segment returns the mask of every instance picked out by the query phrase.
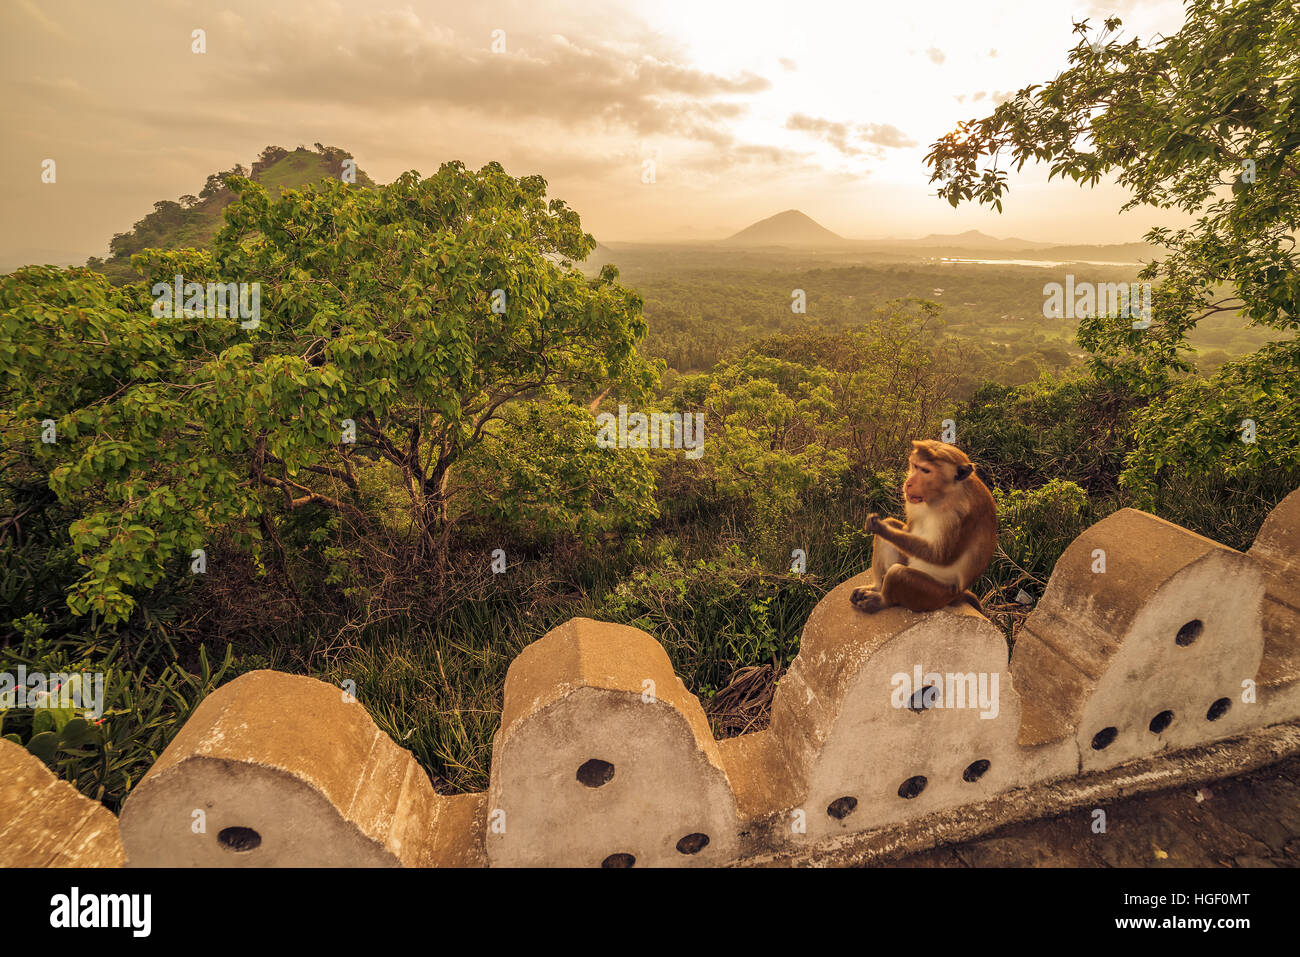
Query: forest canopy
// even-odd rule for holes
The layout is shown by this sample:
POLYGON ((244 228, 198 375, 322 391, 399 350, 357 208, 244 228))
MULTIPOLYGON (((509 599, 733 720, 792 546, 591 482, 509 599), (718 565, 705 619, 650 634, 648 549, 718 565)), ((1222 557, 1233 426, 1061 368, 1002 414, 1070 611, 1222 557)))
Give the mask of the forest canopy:
POLYGON ((1153 284, 1153 309, 1149 328, 1117 315, 1095 315, 1080 323, 1079 342, 1091 352, 1089 366, 1099 379, 1117 381, 1152 398, 1134 421, 1135 445, 1122 480, 1146 502, 1163 471, 1176 470, 1241 475, 1300 467, 1300 273, 1295 246, 1300 213, 1300 22, 1290 0, 1190 0, 1180 32, 1149 42, 1122 38, 1120 18, 1108 18, 1099 30, 1086 20, 1074 24, 1079 41, 1069 54, 1071 67, 1048 83, 1027 86, 985 118, 968 121, 934 143, 927 157, 942 196, 954 205, 971 200, 1000 209, 1009 189, 1003 162, 1020 170, 1027 162, 1048 163, 1051 174, 1091 186, 1110 176, 1132 193, 1124 207, 1175 207, 1195 217, 1193 225, 1178 229, 1155 227, 1144 238, 1168 251, 1141 271, 1141 278, 1153 284), (1276 337, 1251 355, 1227 363, 1208 381, 1188 374, 1187 337, 1199 322, 1222 311, 1240 312, 1276 337))
POLYGON ((994 492, 1001 527, 994 561, 973 589, 1010 644, 1070 541, 1115 509, 1136 505, 1236 549, 1248 548, 1265 514, 1300 483, 1300 362, 1294 239, 1300 210, 1300 30, 1290 2, 1190 0, 1183 30, 1151 41, 1123 37, 1119 19, 1078 24, 1068 69, 938 139, 927 158, 944 200, 1002 208, 1009 166, 1040 163, 1084 186, 1113 176, 1141 206, 1185 210, 1191 224, 1147 234, 1160 256, 1142 270, 1099 265, 1097 280, 1153 284, 1149 326, 1122 315, 1043 316, 1041 267, 702 246, 601 248, 541 177, 453 163, 377 186, 341 148, 266 148, 251 164, 218 171, 114 238, 112 258, 80 268, 26 267, 0 279, 0 658, 38 670, 107 672, 109 700, 102 726, 4 711, 0 730, 115 809, 205 695, 233 675, 268 666, 351 687, 383 730, 414 752, 442 791, 483 789, 506 668, 522 647, 575 615, 631 624, 654 633, 722 736, 757 729, 816 601, 870 564, 867 513, 900 514, 899 485, 911 439, 952 434, 994 492), (624 410, 702 422, 702 453, 598 443, 597 417, 624 410), (225 290, 225 307, 211 311, 206 293, 225 290))

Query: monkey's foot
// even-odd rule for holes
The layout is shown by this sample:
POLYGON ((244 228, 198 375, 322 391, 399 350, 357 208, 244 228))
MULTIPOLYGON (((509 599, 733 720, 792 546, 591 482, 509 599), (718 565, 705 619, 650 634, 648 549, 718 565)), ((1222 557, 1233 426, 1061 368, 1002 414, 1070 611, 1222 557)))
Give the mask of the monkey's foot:
POLYGON ((859 587, 852 592, 850 598, 853 605, 860 610, 869 613, 874 613, 884 607, 884 600, 881 592, 873 588, 859 587))

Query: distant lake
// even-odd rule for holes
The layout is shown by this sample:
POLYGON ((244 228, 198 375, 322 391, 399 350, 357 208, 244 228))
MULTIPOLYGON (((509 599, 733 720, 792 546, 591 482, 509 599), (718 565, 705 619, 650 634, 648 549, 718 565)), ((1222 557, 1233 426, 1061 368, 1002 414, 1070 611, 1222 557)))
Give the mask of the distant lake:
POLYGON ((1079 264, 1109 266, 1141 266, 1140 262, 1127 262, 1084 260, 1052 261, 1042 260, 1007 259, 974 259, 939 257, 931 257, 931 261, 941 263, 964 264, 982 264, 1031 266, 1047 268, 1055 268, 1066 265, 1079 264))

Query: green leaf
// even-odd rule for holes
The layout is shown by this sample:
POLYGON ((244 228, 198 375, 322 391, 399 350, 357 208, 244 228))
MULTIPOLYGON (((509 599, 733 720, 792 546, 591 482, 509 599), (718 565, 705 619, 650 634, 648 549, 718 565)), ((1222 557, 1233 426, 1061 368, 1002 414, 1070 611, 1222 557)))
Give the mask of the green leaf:
POLYGON ((90 722, 80 717, 76 717, 69 720, 59 732, 59 742, 61 747, 67 748, 76 747, 94 741, 97 737, 97 729, 90 722))
POLYGON ((52 731, 45 731, 34 735, 28 742, 26 746, 28 751, 48 764, 52 763, 58 744, 58 736, 52 731))
POLYGON ((34 735, 53 730, 55 727, 55 720, 54 716, 49 709, 38 709, 34 712, 32 725, 34 735))

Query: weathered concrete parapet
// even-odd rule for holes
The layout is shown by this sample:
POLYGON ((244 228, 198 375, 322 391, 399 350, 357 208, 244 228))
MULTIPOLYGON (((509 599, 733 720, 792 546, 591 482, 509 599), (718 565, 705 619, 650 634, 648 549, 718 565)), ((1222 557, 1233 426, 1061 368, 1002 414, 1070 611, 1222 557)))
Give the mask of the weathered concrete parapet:
POLYGON ((1265 578, 1265 597, 1263 611, 1263 634, 1264 650, 1258 676, 1260 700, 1264 723, 1270 724, 1300 718, 1300 488, 1285 498, 1266 519, 1247 554, 1259 564, 1265 578))
POLYGON ((488 804, 487 855, 492 865, 610 866, 715 865, 733 859, 738 841, 735 801, 704 711, 674 672, 666 652, 654 638, 635 628, 577 617, 525 648, 510 666, 506 680, 501 725, 494 742, 488 804))
POLYGON ((413 757, 377 728, 363 706, 336 687, 311 678, 257 670, 236 679, 208 696, 126 800, 119 823, 130 866, 429 866, 441 863, 479 863, 472 852, 445 839, 448 832, 465 831, 477 812, 472 798, 440 798, 413 757))
POLYGON ((1017 744, 1021 708, 1008 669, 1007 643, 1001 632, 967 604, 957 605, 925 615, 894 607, 869 615, 854 608, 848 596, 870 576, 867 572, 834 588, 813 611, 804 630, 799 654, 779 685, 773 703, 771 733, 779 741, 796 783, 808 841, 911 819, 950 806, 980 801, 1022 782, 1024 761, 1017 744))
POLYGON ((966 604, 918 615, 897 607, 864 615, 848 599, 867 573, 833 588, 808 617, 799 653, 776 689, 769 729, 719 742, 656 639, 630 627, 575 618, 526 648, 509 667, 488 793, 440 797, 412 756, 379 730, 360 703, 322 681, 266 671, 244 675, 209 695, 129 797, 118 823, 16 745, 0 740, 0 866, 121 865, 148 866, 628 866, 854 862, 970 837, 1006 822, 1173 782, 1208 780, 1300 751, 1300 489, 1275 508, 1246 555, 1147 514, 1125 508, 1088 529, 1062 554, 1039 605, 1022 625, 1009 663, 1003 634, 966 604))
POLYGON ((12 741, 0 739, 0 867, 121 867, 125 858, 116 817, 104 806, 82 795, 69 783, 58 778, 40 759, 12 741))
POLYGON ((1150 514, 1124 508, 1091 527, 1070 545, 1056 565, 1041 602, 1024 623, 1016 639, 1011 664, 1025 709, 1020 744, 1029 747, 1070 739, 1077 745, 1082 772, 1107 768, 1169 748, 1181 748, 1228 736, 1260 723, 1259 705, 1242 702, 1243 683, 1256 677, 1263 649, 1260 622, 1263 581, 1257 564, 1242 554, 1150 514))

